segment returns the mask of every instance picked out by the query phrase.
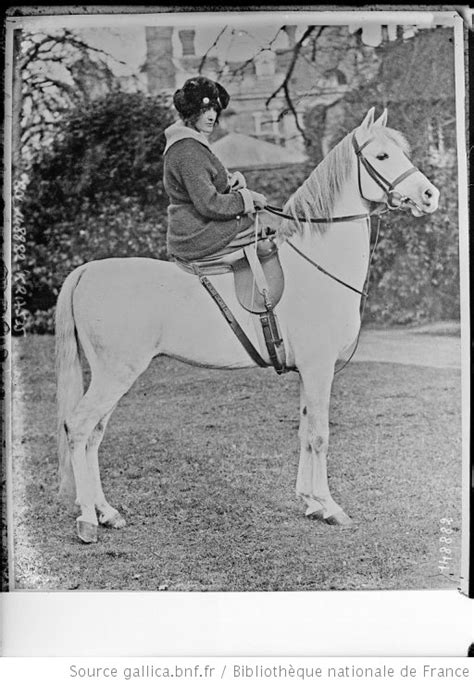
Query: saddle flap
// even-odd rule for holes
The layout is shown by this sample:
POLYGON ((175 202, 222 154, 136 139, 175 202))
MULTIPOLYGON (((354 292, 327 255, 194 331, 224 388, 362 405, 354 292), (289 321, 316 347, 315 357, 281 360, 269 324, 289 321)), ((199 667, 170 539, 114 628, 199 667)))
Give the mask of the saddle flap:
POLYGON ((232 271, 234 275, 234 280, 237 299, 242 307, 251 313, 258 314, 268 311, 267 302, 273 308, 280 301, 284 288, 284 276, 278 253, 278 249, 273 240, 267 238, 259 241, 256 250, 253 243, 229 254, 219 255, 213 255, 207 258, 188 262, 175 258, 177 265, 185 271, 192 274, 209 276, 222 274, 232 271))
POLYGON ((252 245, 244 258, 237 261, 232 265, 237 299, 242 307, 248 311, 255 314, 263 313, 268 310, 267 303, 273 308, 281 299, 284 288, 284 276, 280 261, 277 246, 271 241, 263 241, 268 244, 262 244, 257 252, 258 256, 253 252, 254 258, 250 250, 255 250, 252 245), (251 269, 249 258, 253 263, 251 269))

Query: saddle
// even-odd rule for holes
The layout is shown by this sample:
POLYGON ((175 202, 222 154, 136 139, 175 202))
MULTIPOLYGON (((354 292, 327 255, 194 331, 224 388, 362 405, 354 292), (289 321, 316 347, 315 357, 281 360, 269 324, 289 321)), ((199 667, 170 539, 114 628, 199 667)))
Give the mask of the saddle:
POLYGON ((205 276, 217 275, 233 271, 235 288, 237 298, 242 307, 253 314, 260 314, 276 306, 280 300, 284 289, 284 276, 278 253, 278 249, 272 238, 264 238, 257 241, 257 247, 252 243, 233 252, 220 254, 189 262, 177 259, 177 264, 187 272, 205 276))
POLYGON ((251 343, 231 312, 207 277, 233 271, 236 297, 242 307, 250 313, 259 315, 266 345, 272 365, 279 374, 290 370, 286 365, 285 352, 274 308, 281 299, 284 289, 284 276, 279 257, 278 248, 272 238, 260 238, 256 244, 254 242, 230 253, 222 253, 201 259, 187 262, 176 258, 176 263, 185 271, 199 276, 201 281, 218 305, 237 336, 253 360, 261 366, 268 366, 251 343))

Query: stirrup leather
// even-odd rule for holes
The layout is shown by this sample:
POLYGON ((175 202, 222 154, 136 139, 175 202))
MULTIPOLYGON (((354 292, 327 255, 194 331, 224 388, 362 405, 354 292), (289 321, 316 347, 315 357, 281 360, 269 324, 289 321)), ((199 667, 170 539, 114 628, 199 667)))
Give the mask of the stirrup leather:
POLYGON ((189 273, 195 274, 214 300, 239 340, 253 361, 260 366, 273 366, 278 374, 296 369, 287 367, 285 348, 274 308, 281 298, 284 286, 284 279, 276 245, 270 240, 260 242, 258 251, 254 243, 240 249, 240 258, 224 261, 211 259, 187 262, 177 260, 178 265, 189 273), (266 348, 270 359, 271 364, 266 363, 241 328, 227 305, 208 279, 206 275, 218 275, 229 271, 233 272, 237 299, 242 307, 251 313, 259 316, 266 348))

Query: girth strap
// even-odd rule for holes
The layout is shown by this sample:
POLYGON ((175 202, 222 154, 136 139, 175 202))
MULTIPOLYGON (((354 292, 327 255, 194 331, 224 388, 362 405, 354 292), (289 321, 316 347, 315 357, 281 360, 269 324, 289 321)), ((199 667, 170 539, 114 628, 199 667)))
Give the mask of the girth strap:
POLYGON ((198 273, 200 281, 218 305, 224 316, 235 334, 249 355, 256 364, 262 367, 267 367, 268 365, 258 352, 241 327, 227 305, 207 277, 199 274, 198 273))

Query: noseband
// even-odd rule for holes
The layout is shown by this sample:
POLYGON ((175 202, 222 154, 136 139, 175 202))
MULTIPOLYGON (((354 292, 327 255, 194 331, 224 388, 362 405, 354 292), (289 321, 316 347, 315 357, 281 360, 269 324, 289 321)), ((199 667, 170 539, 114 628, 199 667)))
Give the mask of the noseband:
MULTIPOLYGON (((399 209, 404 201, 408 199, 396 191, 394 188, 411 175, 419 170, 414 166, 410 167, 393 181, 387 180, 371 163, 362 153, 363 149, 372 142, 373 138, 369 138, 360 147, 354 134, 352 137, 352 143, 358 162, 358 184, 360 196, 365 200, 371 202, 364 197, 361 185, 361 164, 369 175, 382 189, 386 195, 386 203, 389 209, 399 209)), ((365 214, 352 215, 340 217, 325 217, 311 218, 301 217, 297 219, 303 222, 318 223, 335 223, 368 218, 373 214, 363 213, 365 214)), ((264 209, 282 218, 294 221, 295 217, 284 213, 282 209, 271 205, 266 205, 264 209)), ((377 210, 376 214, 381 214, 377 210)))
POLYGON ((387 197, 386 201, 389 208, 394 209, 400 207, 404 199, 394 188, 400 183, 414 173, 418 171, 417 167, 412 166, 400 175, 393 181, 388 180, 376 169, 362 153, 362 151, 374 138, 369 138, 360 147, 354 134, 352 140, 353 147, 358 160, 358 181, 359 191, 362 198, 366 199, 363 194, 361 184, 361 164, 369 175, 382 189, 385 193, 387 197))
MULTIPOLYGON (((267 204, 265 210, 288 220, 315 223, 326 223, 331 224, 341 222, 355 221, 363 219, 367 222, 370 236, 371 230, 371 224, 370 220, 373 215, 377 215, 379 219, 375 241, 370 256, 366 280, 367 281, 373 256, 378 242, 381 215, 392 209, 400 209, 404 201, 409 199, 404 197, 395 190, 396 186, 418 170, 416 167, 412 166, 392 181, 387 180, 371 163, 362 153, 363 149, 374 139, 369 137, 360 147, 354 135, 352 137, 352 143, 358 162, 358 183, 360 195, 363 199, 370 203, 363 195, 361 184, 361 164, 369 175, 383 190, 386 195, 386 202, 388 209, 362 214, 328 218, 324 217, 296 217, 284 213, 282 209, 267 204)), ((326 270, 296 247, 290 240, 286 240, 287 244, 302 257, 320 271, 342 285, 363 297, 365 302, 369 292, 365 289, 360 290, 340 279, 326 270)))

